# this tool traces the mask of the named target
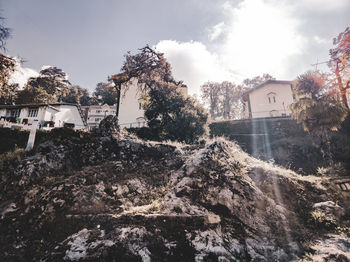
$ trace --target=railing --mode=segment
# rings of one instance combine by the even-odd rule
[[[118,125],[122,128],[134,128],[147,127],[147,123],[145,122],[133,122],[131,123],[123,123]]]

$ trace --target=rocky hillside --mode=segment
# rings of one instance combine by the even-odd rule
[[[326,178],[303,177],[293,172],[250,157],[235,144],[224,140],[215,140],[202,147],[197,146],[151,143],[136,140],[125,135],[91,134],[57,132],[56,137],[43,143],[20,160],[15,154],[0,165],[1,178],[0,189],[0,252],[2,261],[212,261],[324,261],[350,261],[350,245],[348,221],[349,213],[346,196],[340,194]]]

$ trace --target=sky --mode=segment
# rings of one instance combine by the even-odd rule
[[[350,25],[350,0],[157,0],[0,0],[0,15],[6,18],[5,25],[12,29],[12,36],[7,42],[7,55],[16,56],[25,61],[18,70],[17,78],[23,85],[27,76],[33,76],[44,66],[49,65],[59,67],[68,74],[71,83],[88,89],[91,93],[98,82],[107,81],[108,76],[119,72],[127,52],[136,53],[138,49],[148,44],[163,53],[172,66],[174,75],[177,80],[182,80],[188,85],[190,94],[199,94],[200,85],[207,81],[231,81],[239,84],[243,79],[268,73],[280,80],[293,80],[301,73],[316,68],[310,64],[329,60],[328,50],[332,47],[332,39]],[[317,69],[327,70],[326,65],[321,63]]]

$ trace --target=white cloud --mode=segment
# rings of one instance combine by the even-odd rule
[[[223,33],[225,28],[225,23],[223,22],[221,22],[219,23],[212,28],[211,28],[208,36],[211,41],[215,40]]]
[[[290,79],[296,77],[290,75],[289,61],[302,54],[308,41],[298,31],[300,24],[293,14],[293,7],[281,4],[276,0],[245,0],[234,6],[227,1],[222,7],[223,17],[227,19],[215,25],[209,29],[208,41],[207,45],[200,42],[179,42],[167,40],[160,41],[156,46],[157,50],[163,52],[173,67],[175,77],[184,80],[189,85],[190,93],[198,93],[200,85],[207,81],[218,81],[229,80],[238,82],[246,78],[268,73],[280,79]],[[212,40],[217,40],[212,45]]]
[[[261,74],[265,72],[272,74],[278,78],[284,78],[288,77],[287,67],[288,59],[293,56],[301,54],[306,41],[298,32],[299,22],[293,16],[291,6],[282,5],[275,1],[253,0],[245,0],[236,7],[231,9],[232,18],[228,32],[227,39],[219,49],[220,55],[223,59],[224,64],[228,65],[233,70],[238,72],[245,77],[250,77]]]
[[[313,37],[313,40],[318,44],[331,44],[331,40],[329,38],[328,40],[320,37],[316,35],[316,36]]]
[[[232,80],[233,76],[220,62],[218,57],[213,53],[209,52],[204,44],[199,42],[179,42],[171,40],[162,40],[156,46],[156,50],[164,53],[166,58],[172,66],[174,77],[179,80],[183,80],[189,87],[189,94],[199,93],[200,85],[209,80],[212,81],[217,81]]]
[[[16,61],[15,71],[12,74],[9,81],[10,84],[18,83],[19,84],[19,88],[22,89],[30,77],[35,77],[39,75],[38,72],[33,69],[29,68],[23,67],[22,66],[19,60],[20,59],[14,58]]]
[[[348,6],[350,6],[350,1],[348,0],[300,0],[302,1],[296,3],[307,9],[313,11],[327,12],[340,10],[347,7]]]

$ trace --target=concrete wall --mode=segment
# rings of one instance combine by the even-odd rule
[[[252,114],[252,118],[275,117],[284,115],[288,116],[291,115],[290,105],[293,103],[293,96],[292,91],[291,84],[284,84],[270,83],[249,93],[249,97],[251,110]],[[246,107],[248,110],[248,105]],[[247,113],[244,115],[247,116]]]

